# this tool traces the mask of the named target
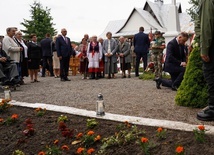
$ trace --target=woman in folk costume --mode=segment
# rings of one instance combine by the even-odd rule
[[[99,69],[99,62],[101,61],[102,57],[102,48],[101,44],[97,41],[97,36],[92,36],[92,41],[89,43],[87,51],[87,56],[89,61],[88,68],[88,72],[92,74],[91,75],[90,79],[98,79],[98,74],[100,70]]]
[[[131,78],[131,74],[130,76],[131,70],[131,60],[130,45],[128,42],[126,42],[124,37],[122,35],[119,39],[118,49],[118,53],[120,58],[120,62],[122,71],[122,78],[126,78],[126,74],[125,71],[128,70],[128,78]]]
[[[111,74],[112,74],[112,78],[115,78],[115,75],[113,74],[117,73],[117,54],[116,56],[117,49],[117,45],[118,47],[116,40],[112,38],[112,34],[111,32],[107,32],[106,37],[108,38],[104,40],[103,45],[103,52],[105,56],[105,74],[108,74],[108,78],[111,78]]]
[[[80,45],[79,46],[78,50],[79,54],[76,56],[80,58],[80,73],[83,74],[83,78],[81,79],[86,79],[88,74],[88,65],[87,50],[88,46],[87,39],[85,38],[83,38]]]

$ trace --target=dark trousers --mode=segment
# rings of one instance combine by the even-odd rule
[[[62,59],[60,61],[60,75],[61,79],[67,79],[69,69],[69,65],[70,57],[62,57]]]
[[[214,47],[212,47],[209,52],[210,53],[209,58],[210,56],[210,62],[203,62],[203,72],[206,83],[207,81],[208,89],[208,104],[211,109],[214,109]]]
[[[171,88],[173,86],[179,87],[183,79],[183,78],[185,71],[185,67],[180,67],[180,71],[178,72],[171,72],[169,73],[171,77],[171,80],[163,79],[162,80],[162,86],[169,87]]]
[[[45,76],[45,72],[46,68],[50,73],[52,77],[54,75],[53,70],[53,61],[52,56],[43,56],[43,61],[42,72],[42,76]]]
[[[147,57],[148,59],[147,53],[136,53],[136,62],[135,71],[135,75],[139,75],[139,70],[140,60],[142,57],[143,61],[144,70],[146,70],[147,66]]]

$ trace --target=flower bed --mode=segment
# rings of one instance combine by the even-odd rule
[[[203,135],[204,141],[198,141],[195,136],[196,131],[201,134],[200,130],[207,131],[202,127],[195,129],[195,132],[188,132],[164,129],[160,127],[137,126],[133,125],[128,122],[121,123],[107,120],[94,119],[78,116],[67,114],[62,114],[57,112],[47,111],[44,109],[35,109],[13,106],[3,112],[0,113],[0,117],[1,123],[0,128],[1,132],[0,137],[0,150],[1,154],[10,155],[14,154],[21,155],[20,151],[28,155],[42,155],[52,153],[66,155],[79,154],[126,155],[148,154],[161,155],[186,154],[191,154],[195,155],[200,154],[212,155],[214,146],[214,136],[210,135]],[[14,114],[16,114],[16,121],[9,124],[3,123]]]

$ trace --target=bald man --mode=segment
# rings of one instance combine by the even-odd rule
[[[66,37],[67,33],[67,31],[64,27],[61,31],[61,36],[57,38],[56,43],[57,56],[59,57],[60,63],[60,74],[61,80],[62,82],[66,81],[70,81],[70,79],[68,79],[69,64],[70,58],[72,55],[75,56],[75,52],[72,47],[71,44],[70,38]]]

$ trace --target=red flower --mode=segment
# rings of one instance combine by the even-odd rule
[[[148,139],[144,137],[142,137],[141,140],[142,143],[147,143],[148,141]]]
[[[78,148],[76,152],[77,154],[81,154],[85,149],[81,147],[79,148]]]
[[[91,155],[94,151],[95,153],[95,149],[91,148],[87,150],[87,154]]]
[[[59,130],[63,131],[64,129],[65,131],[66,126],[67,125],[63,122],[60,122],[59,125]]]
[[[205,129],[204,125],[199,125],[198,128],[199,130],[204,131]]]
[[[180,153],[184,152],[184,148],[182,146],[178,146],[176,149],[176,153]]]

